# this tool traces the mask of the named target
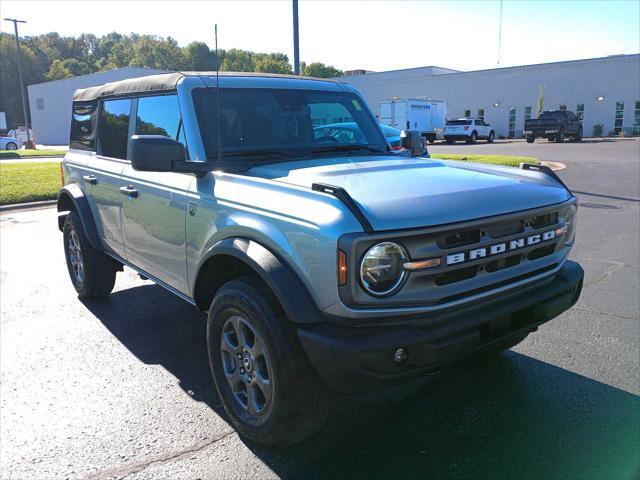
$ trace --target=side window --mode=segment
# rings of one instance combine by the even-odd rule
[[[130,111],[131,107],[131,99],[118,99],[116,100],[107,100],[102,102],[102,106],[100,114],[99,131],[99,136],[100,154],[109,157],[123,159],[127,159],[127,151]]]
[[[177,95],[164,95],[162,96],[156,96],[142,97],[138,99],[135,130],[135,134],[142,135],[160,135],[168,137],[178,141],[184,144],[184,134],[182,127]]]
[[[96,125],[97,101],[92,102],[74,102],[72,108],[72,115],[70,137],[70,148],[81,149],[86,150],[95,151],[95,137]]]

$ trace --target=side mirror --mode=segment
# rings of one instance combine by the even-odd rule
[[[184,146],[179,142],[167,137],[159,135],[135,135],[130,138],[128,145],[128,157],[134,170],[141,171],[146,171],[165,172],[174,171],[174,162],[179,161],[184,162],[186,154]]]
[[[411,130],[402,130],[400,137],[400,143],[403,149],[409,150],[410,156],[420,156],[426,154],[426,148],[424,144],[424,140],[419,131]]]

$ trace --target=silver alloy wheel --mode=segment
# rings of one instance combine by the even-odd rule
[[[69,261],[71,265],[73,274],[76,280],[76,283],[80,286],[83,284],[85,276],[84,271],[84,265],[82,252],[78,235],[75,229],[71,228],[69,232],[68,245]]]
[[[220,342],[223,372],[231,388],[232,393],[235,399],[242,408],[252,416],[259,416],[266,412],[271,403],[273,395],[273,382],[271,365],[265,343],[258,333],[256,328],[252,326],[247,318],[239,315],[234,315],[227,319],[223,327]]]

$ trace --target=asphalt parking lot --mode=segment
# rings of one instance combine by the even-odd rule
[[[579,197],[578,240],[571,256],[585,267],[586,277],[582,298],[574,308],[540,328],[523,343],[494,361],[469,360],[436,376],[384,392],[337,401],[322,432],[287,451],[265,450],[242,440],[228,424],[209,373],[202,316],[188,304],[128,271],[119,275],[114,294],[104,302],[79,302],[67,275],[54,209],[4,213],[0,218],[0,477],[8,479],[93,478],[482,478],[590,479],[637,478],[640,471],[640,144],[638,139],[557,144],[540,141],[530,145],[519,141],[477,145],[431,146],[431,154],[465,152],[528,155],[568,165],[560,174]]]

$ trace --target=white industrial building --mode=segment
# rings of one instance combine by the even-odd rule
[[[610,132],[630,134],[640,134],[640,54],[633,54],[590,59],[464,72],[440,67],[431,66],[383,72],[356,70],[349,72],[341,79],[353,85],[361,91],[374,113],[378,113],[379,102],[393,98],[423,98],[446,101],[448,118],[469,116],[482,118],[493,126],[497,136],[521,137],[525,118],[535,117],[538,97],[542,92],[544,109],[568,109],[583,117],[585,137],[592,134],[594,124],[602,123],[605,136]],[[69,137],[72,95],[75,90],[114,81],[164,72],[160,70],[131,67],[32,85],[28,89],[32,127],[38,143],[48,145],[67,145]]]
[[[164,73],[163,70],[133,67],[127,67],[119,69],[74,77],[31,85],[28,86],[28,94],[30,110],[31,124],[37,144],[52,145],[67,145],[69,141],[72,100],[73,94],[76,89],[99,85],[109,82],[159,73]]]
[[[369,72],[362,70],[347,72],[343,79],[361,91],[374,113],[378,113],[379,102],[393,98],[423,98],[446,101],[447,107],[447,118],[455,118],[469,116],[482,118],[494,127],[496,135],[519,138],[522,134],[524,120],[536,116],[538,96],[542,93],[544,110],[565,109],[572,111],[582,117],[585,137],[592,135],[594,124],[603,124],[604,135],[623,132],[628,135],[640,133],[640,55],[635,54],[589,59],[464,72],[432,66],[382,72]]]

